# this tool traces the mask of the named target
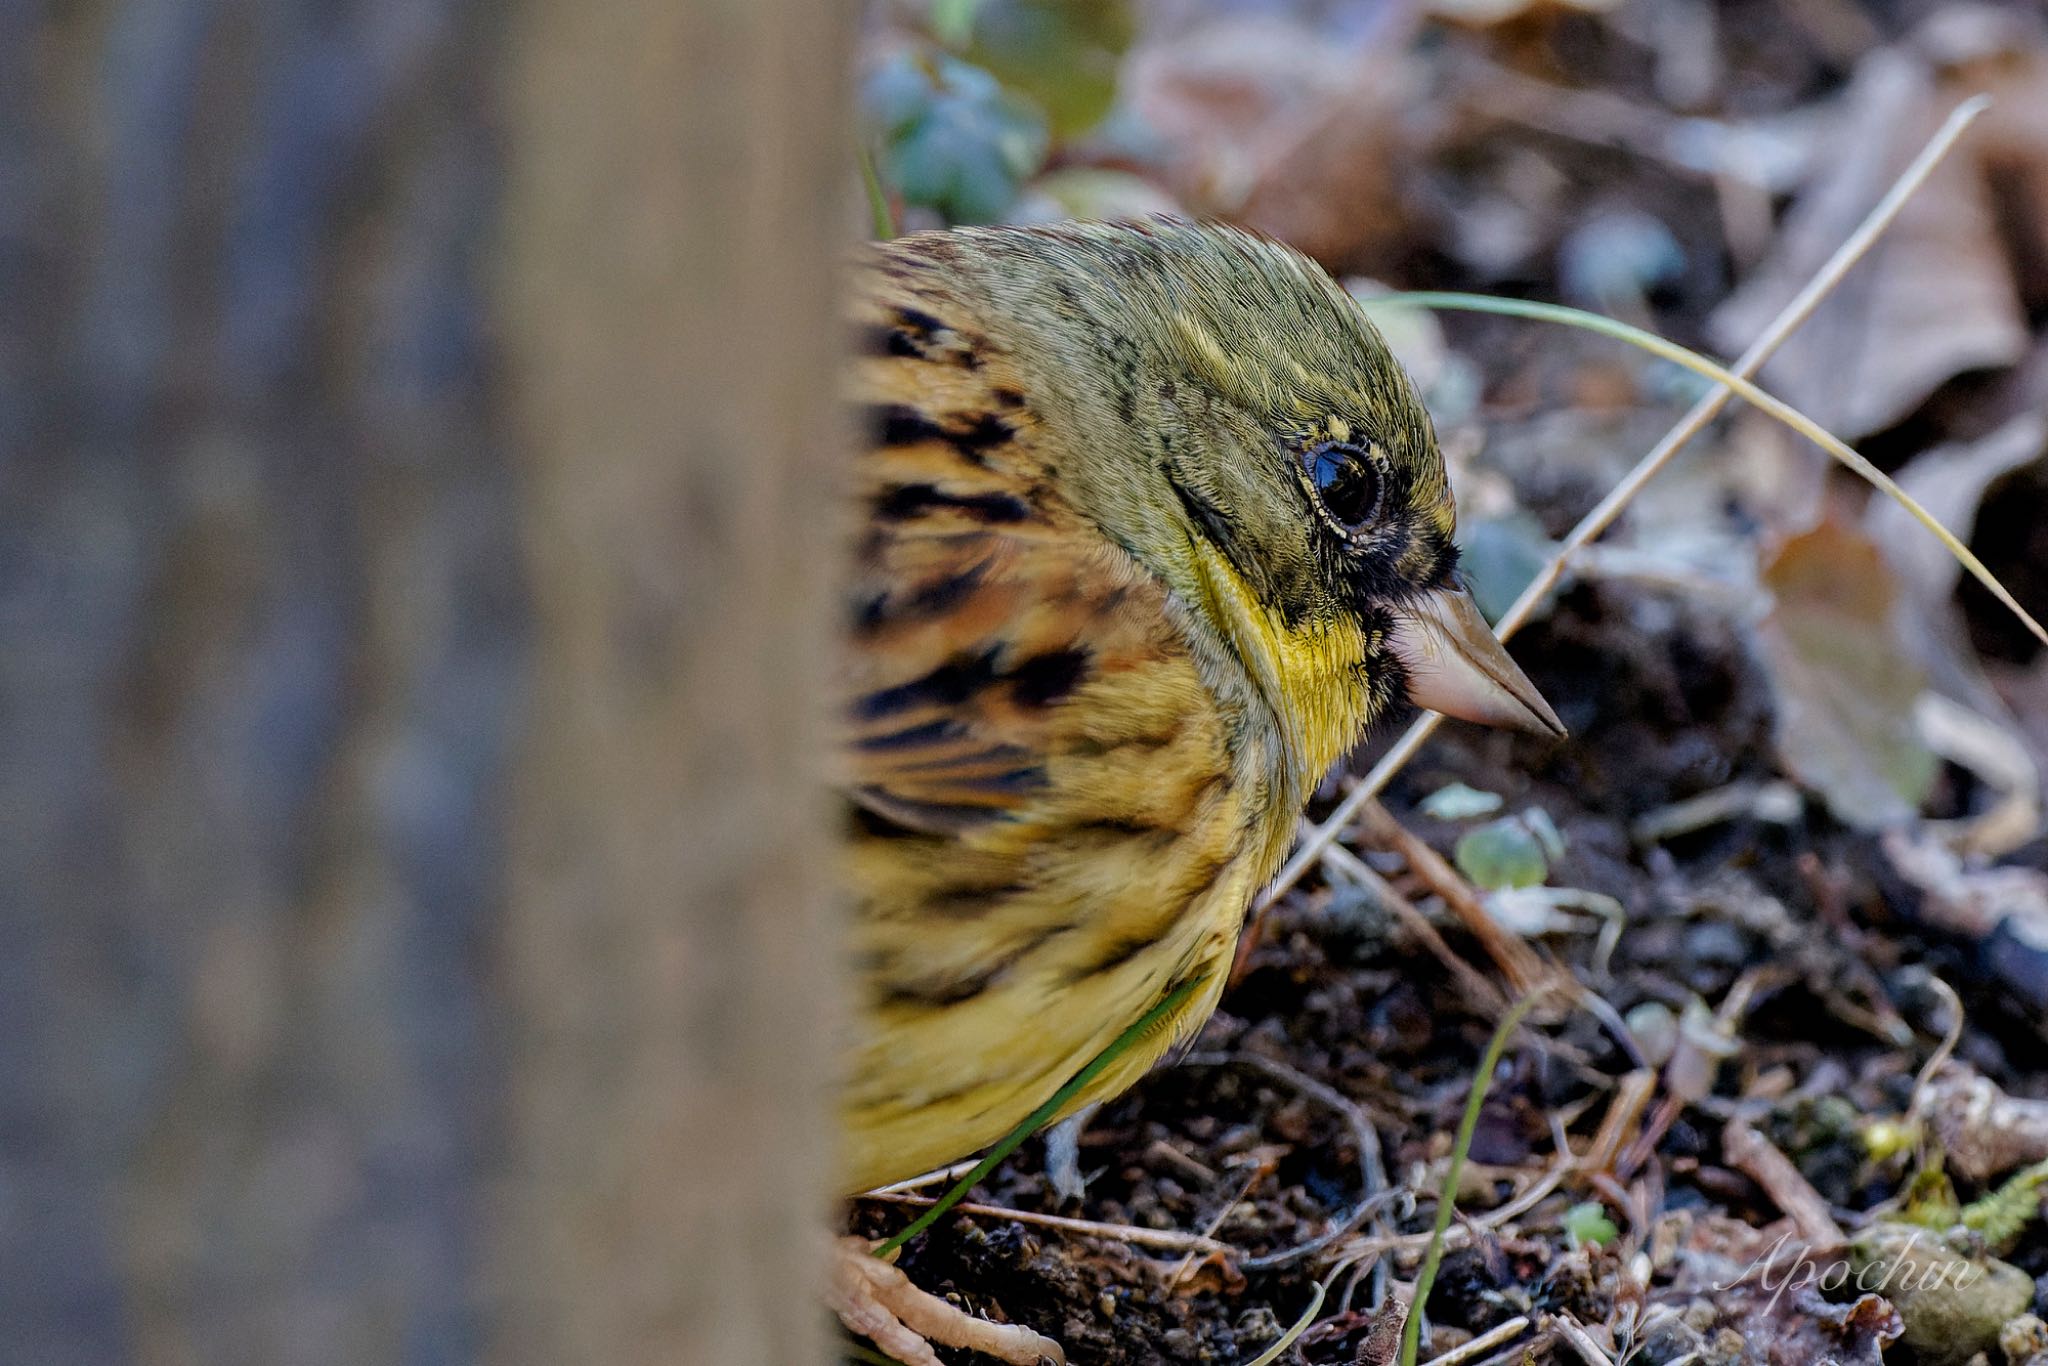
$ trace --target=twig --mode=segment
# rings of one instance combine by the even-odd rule
[[[1494,1348],[1513,1340],[1530,1327],[1531,1321],[1527,1316],[1518,1315],[1468,1341],[1431,1358],[1424,1366],[1462,1366]]]
[[[1651,1068],[1640,1068],[1623,1077],[1591,1145],[1580,1161],[1580,1167],[1589,1172],[1610,1172],[1625,1142],[1635,1128],[1657,1085],[1658,1072]]]
[[[1539,1360],[1548,1361],[1550,1354],[1549,1349],[1555,1337],[1554,1333],[1544,1330],[1529,1343],[1506,1349],[1475,1364],[1475,1366],[1528,1366]]]
[[[1615,1366],[1613,1357],[1591,1339],[1582,1326],[1567,1313],[1551,1318],[1551,1326],[1564,1341],[1570,1344],[1587,1366]]]
[[[1388,1185],[1379,1135],[1361,1106],[1331,1087],[1287,1065],[1257,1054],[1191,1054],[1181,1065],[1223,1066],[1241,1065],[1264,1073],[1344,1115],[1358,1148],[1363,1188],[1360,1202],[1318,1236],[1279,1252],[1245,1260],[1240,1264],[1247,1270],[1263,1270],[1282,1266],[1313,1253],[1344,1236],[1383,1207]]]
[[[977,1164],[977,1159],[970,1158],[920,1175],[874,1189],[857,1198],[883,1197],[898,1194],[955,1179],[972,1170]]]
[[[1631,839],[1639,845],[1657,844],[1730,820],[1744,817],[1780,825],[1795,824],[1804,812],[1804,800],[1794,784],[1777,780],[1762,782],[1741,780],[1647,812],[1632,821],[1629,830]]]
[[[1956,992],[1941,977],[1929,974],[1929,983],[1943,999],[1949,1017],[1942,1040],[1917,1074],[1911,1100],[1904,1122],[1908,1132],[1914,1134],[1916,1143],[1924,1153],[1926,1147],[1922,1126],[1935,1079],[1959,1045],[1966,1018],[1966,1012]]]
[[[1476,1234],[1497,1229],[1534,1208],[1558,1189],[1577,1169],[1577,1160],[1566,1150],[1527,1188],[1502,1205],[1483,1214],[1465,1217],[1451,1227],[1445,1237],[1446,1246],[1463,1246]],[[1346,1262],[1392,1252],[1410,1252],[1426,1249],[1433,1236],[1429,1231],[1355,1240],[1346,1245],[1343,1256]]]
[[[1622,341],[1714,381],[1809,440],[1890,499],[1935,537],[1955,560],[2043,645],[2048,647],[2048,630],[2014,598],[2001,580],[1925,506],[1868,459],[1805,414],[1744,378],[1687,348],[1649,331],[1607,316],[1556,304],[1466,293],[1421,291],[1393,295],[1383,301],[1387,306],[1470,311],[1569,325]]]
[[[1497,1017],[1508,1002],[1498,987],[1454,951],[1422,912],[1375,870],[1341,844],[1331,846],[1327,852],[1331,868],[1365,887],[1384,903],[1415,938],[1452,973],[1469,1000],[1485,1018]]]
[[[1525,996],[1548,976],[1540,958],[1523,938],[1509,930],[1487,911],[1472,887],[1438,852],[1401,825],[1377,801],[1364,804],[1360,813],[1366,838],[1380,847],[1399,852],[1416,875],[1441,898],[1485,950],[1508,981],[1513,996]]]
[[[1201,1237],[1209,1240],[1262,1178],[1270,1173],[1270,1168],[1262,1165],[1253,1168],[1234,1195],[1222,1204],[1204,1228]],[[1168,1277],[1166,1282],[1169,1289],[1177,1287],[1193,1265],[1195,1254],[1190,1251]]]
[[[1182,1251],[1190,1254],[1228,1253],[1233,1250],[1230,1245],[1214,1238],[1178,1230],[1161,1230],[1068,1217],[971,1202],[961,1202],[951,1207],[957,1212],[982,1215],[1084,1235],[1169,1251]],[[903,1204],[928,1205],[935,1202],[932,1197],[898,1193],[874,1193],[861,1198]]]
[[[1467,1222],[1474,1230],[1485,1231],[1502,1226],[1537,1206],[1560,1186],[1578,1167],[1568,1150],[1531,1185],[1502,1205],[1481,1215],[1471,1217]]]
[[[1730,369],[1737,377],[1752,377],[1869,249],[1984,107],[1980,101],[1969,101],[1955,111],[1843,244]],[[1734,397],[1732,389],[1719,385],[1700,400],[1600,503],[1580,521],[1496,625],[1496,635],[1505,640],[1526,623],[1569,569],[1582,547],[1601,536],[1646,484]],[[1363,809],[1409,761],[1444,720],[1440,714],[1428,713],[1419,718],[1322,823],[1310,826],[1274,881],[1254,906],[1253,918],[1259,918],[1318,861]]]
[[[1578,994],[1578,1004],[1606,1029],[1609,1035],[1628,1057],[1633,1068],[1642,1068],[1650,1065],[1625,1020],[1611,1003],[1589,987],[1582,986]]]
[[[1729,1165],[1754,1179],[1793,1222],[1806,1246],[1817,1248],[1841,1247],[1847,1239],[1823,1199],[1784,1153],[1739,1117],[1728,1122],[1723,1131],[1723,1154]]]
[[[1628,1181],[1655,1151],[1657,1146],[1683,1112],[1686,1102],[1682,1097],[1667,1093],[1659,1102],[1649,1121],[1613,1165],[1613,1170],[1618,1179]]]
[[[1335,1276],[1348,1272],[1345,1287],[1336,1313],[1341,1316],[1349,1313],[1352,1299],[1359,1283],[1368,1275],[1374,1275],[1376,1285],[1373,1294],[1384,1305],[1387,1301],[1385,1263],[1379,1252],[1346,1252],[1332,1265],[1331,1275],[1334,1282]]]
[[[1142,1156],[1169,1162],[1196,1179],[1205,1183],[1217,1180],[1218,1173],[1190,1155],[1160,1138],[1149,1145]]]

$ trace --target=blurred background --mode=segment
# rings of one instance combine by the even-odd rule
[[[621,5],[596,16],[575,2],[13,1],[0,5],[0,1037],[0,1361],[11,1363],[800,1360],[823,1349],[813,1314],[786,1312],[824,1202],[821,1036],[832,959],[809,718],[830,590],[831,540],[809,494],[832,469],[833,278],[858,188],[844,127],[852,12],[793,3]]]
[[[802,1050],[809,1019],[737,993],[826,971],[801,918],[667,944],[653,910],[672,884],[736,888],[735,908],[817,895],[735,873],[801,798],[805,734],[702,704],[803,668],[830,602],[822,532],[741,548],[747,492],[708,474],[761,448],[829,467],[829,263],[866,223],[857,152],[897,227],[1180,212],[1242,221],[1305,249],[1365,297],[1393,288],[1457,288],[1573,302],[1730,357],[1794,294],[1958,101],[1984,91],[1997,102],[1879,246],[1765,371],[1766,382],[1919,493],[2039,615],[2048,593],[2048,15],[2027,0],[890,0],[867,6],[576,6],[429,0],[118,0],[92,5],[0,0],[0,1221],[0,1361],[461,1361],[506,1354],[504,1299],[600,1288],[623,1185],[573,1209],[526,1201],[537,1172],[568,1190],[605,1105],[575,1115],[582,1076],[629,1116],[691,1072],[647,1041],[730,978],[736,1013],[773,1016],[759,1046]],[[1747,413],[1723,421],[1639,500],[1584,575],[1630,597],[1639,636],[1701,609],[1739,636],[1742,666],[1692,730],[1599,707],[1637,668],[1606,635],[1560,626],[1538,678],[1609,775],[1656,750],[1655,789],[1597,813],[1610,823],[1738,781],[1789,780],[1830,830],[1912,843],[1887,876],[1951,910],[1939,933],[2014,1020],[2048,1008],[2048,900],[1970,880],[1986,867],[2048,872],[2037,789],[2048,750],[2048,660],[1914,528],[1782,431]],[[1402,314],[1387,327],[1427,394],[1457,474],[1469,569],[1492,611],[1702,390],[1694,377],[1596,338],[1506,320]],[[705,813],[728,762],[766,775],[728,861]],[[744,589],[784,605],[710,665],[690,643]],[[735,1128],[701,1116],[635,1129],[629,1157],[705,1145]],[[665,706],[701,713],[689,735],[636,744]],[[816,503],[794,477],[766,494],[799,524]],[[540,1228],[562,1233],[560,1256],[508,1272]]]

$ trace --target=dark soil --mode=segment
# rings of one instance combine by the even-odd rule
[[[1612,587],[1575,590],[1516,650],[1573,731],[1560,747],[1449,726],[1393,786],[1387,805],[1403,823],[1446,852],[1457,830],[1412,809],[1420,797],[1455,779],[1548,811],[1568,843],[1552,882],[1614,896],[1629,912],[1606,978],[1594,973],[1591,934],[1548,938],[1542,943],[1620,1013],[1646,1002],[1720,1001],[1743,973],[1769,968],[1713,1095],[1670,1125],[1642,1179],[1652,1214],[1711,1209],[1762,1226],[1779,1213],[1749,1178],[1720,1165],[1718,1134],[1729,1103],[1779,1072],[1765,1130],[1832,1204],[1859,1209],[1896,1193],[1901,1171],[1875,1166],[1855,1139],[1861,1116],[1903,1112],[1920,1056],[1873,1032],[1872,1021],[1901,1011],[1924,1045],[1942,1024],[1917,970],[1937,969],[1971,1010],[1961,1054],[2009,1088],[2042,1087],[2040,1022],[2010,1007],[1971,946],[1916,929],[1917,896],[1891,873],[1877,844],[1814,813],[1792,827],[1737,820],[1649,849],[1632,842],[1628,825],[1647,811],[1771,769],[1769,690],[1735,628],[1679,602]],[[952,1215],[909,1245],[900,1262],[919,1284],[996,1318],[1024,1321],[1061,1339],[1073,1361],[1106,1365],[1249,1361],[1305,1310],[1331,1251],[1267,1271],[1239,1264],[1310,1240],[1361,1199],[1360,1155],[1342,1114],[1249,1066],[1206,1063],[1163,1067],[1092,1118],[1080,1143],[1086,1198],[1064,1202],[1043,1174],[1041,1145],[1032,1143],[971,1198],[994,1205],[1160,1229],[1209,1230],[1237,1252],[1207,1261],[975,1215]],[[1281,902],[1195,1053],[1267,1057],[1337,1089],[1370,1116],[1401,1199],[1389,1211],[1392,1232],[1426,1233],[1436,1209],[1435,1184],[1420,1179],[1446,1151],[1492,1025],[1443,968],[1366,895],[1311,883]],[[1485,1101],[1460,1209],[1478,1215],[1549,1165],[1555,1118],[1583,1145],[1632,1059],[1589,1013],[1552,1015],[1540,1049],[1526,1035],[1508,1053]],[[1447,1255],[1428,1307],[1438,1349],[1532,1308],[1570,1309],[1583,1321],[1605,1320],[1616,1292],[1614,1258],[1572,1252],[1558,1222],[1566,1205],[1606,1198],[1609,1217],[1627,1227],[1609,1192],[1569,1184],[1523,1218]],[[1351,1362],[1369,1326],[1367,1287],[1339,1284],[1300,1353],[1310,1363]],[[878,1237],[908,1221],[904,1206],[860,1205],[853,1227]],[[2035,1272],[2048,1268],[2048,1240],[2037,1229],[2012,1257]],[[1479,947],[1445,923],[1452,948],[1481,965]],[[1401,1256],[1391,1274],[1411,1280],[1416,1258]],[[1690,1340],[1665,1334],[1673,1358]]]
[[[1730,1008],[1729,1055],[1660,1118],[1668,1073],[1621,1143],[1659,1125],[1629,1170],[1570,1177],[1511,1218],[1483,1224],[1447,1256],[1429,1301],[1430,1355],[1518,1314],[1567,1313],[1587,1324],[1616,1323],[1636,1295],[1674,1312],[1635,1343],[1634,1363],[1914,1362],[1907,1346],[1886,1346],[1888,1308],[1702,1292],[1707,1266],[1784,1219],[1775,1195],[1724,1158],[1723,1135],[1736,1117],[1781,1151],[1845,1227],[1902,1193],[1913,1155],[1871,1152],[1872,1124],[1899,1119],[1954,1014],[1929,978],[1953,988],[1966,1016],[1954,1056],[2013,1095],[2048,1096],[2048,948],[2001,930],[1977,934],[1931,908],[1875,835],[1840,824],[1810,788],[1789,822],[1745,813],[1646,842],[1632,833],[1642,817],[1732,786],[1791,783],[1774,736],[1780,696],[1755,632],[1764,594],[1736,608],[1681,589],[1610,576],[1572,586],[1513,649],[1572,733],[1559,745],[1449,724],[1383,798],[1395,819],[1447,857],[1471,823],[1431,819],[1419,804],[1453,781],[1502,796],[1504,814],[1540,810],[1564,840],[1547,884],[1613,899],[1625,920],[1604,958],[1595,916],[1531,940],[1611,1012],[1559,1004],[1518,1033],[1488,1091],[1457,1209],[1477,1222],[1550,1171],[1560,1137],[1583,1155],[1638,1060],[1619,1038],[1618,1020]],[[1373,894],[1311,874],[1269,916],[1190,1062],[1163,1067],[1091,1118],[1079,1142],[1085,1197],[1061,1198],[1033,1141],[971,1197],[997,1207],[1215,1237],[1232,1251],[1201,1258],[975,1214],[950,1214],[902,1254],[912,1279],[994,1318],[1030,1322],[1090,1366],[1251,1361],[1306,1311],[1316,1283],[1350,1260],[1292,1359],[1321,1364],[1385,1359],[1365,1343],[1382,1296],[1411,1292],[1451,1141],[1496,1015]],[[1330,268],[1409,286],[1571,299],[1566,258],[1631,212],[1665,229],[1676,264],[1627,284],[1641,320],[1672,339],[1708,347],[1711,315],[1784,235],[1787,195],[1757,191],[1746,247],[1729,228],[1745,204],[1658,139],[1693,115],[1729,129],[1830,108],[1870,57],[1905,52],[1931,16],[1985,17],[1953,0],[1634,0],[1611,10],[1539,0],[1499,17],[1399,25],[1398,7],[1351,0],[1152,0],[1136,7],[1141,31],[1168,40],[1218,14],[1280,16],[1336,44],[1380,23],[1415,86],[1415,107],[1380,111],[1392,142],[1308,168],[1330,182],[1296,187],[1305,201],[1400,205],[1400,229],[1364,229],[1319,253]],[[1498,318],[1446,316],[1448,348],[1483,376],[1462,417],[1484,440],[1478,467],[1512,486],[1512,504],[1554,539],[1608,492],[1613,477],[1662,433],[1680,402],[1614,343]],[[2013,284],[2033,333],[2033,359],[2005,370],[1950,375],[1911,413],[1861,444],[1883,468],[1904,470],[1932,446],[1975,439],[2048,401],[2048,283],[2017,256]],[[1979,504],[1972,545],[2025,604],[2048,603],[2048,459],[1995,480]],[[2048,755],[2048,679],[2033,640],[1974,584],[1958,593],[1957,651],[1977,656],[2042,754]],[[1379,1139],[1389,1195],[1359,1231],[1278,1266],[1260,1260],[1312,1241],[1360,1205],[1367,1168],[1347,1115],[1247,1057],[1284,1065],[1357,1106]],[[1502,973],[1400,857],[1351,832],[1346,843],[1428,916],[1463,962],[1497,986]],[[1053,164],[1130,170],[1188,197],[1172,168],[1205,148],[1123,144],[1107,134],[1054,150]],[[1801,522],[1731,492],[1702,492],[1701,521],[1724,518],[1751,538],[1739,554],[1760,563]],[[1937,819],[1982,811],[1981,780],[1950,763],[1919,813]],[[1261,68],[1221,78],[1196,61],[1183,80],[1260,117]],[[1400,732],[1393,722],[1327,784],[1309,814],[1322,815]],[[1573,1247],[1564,1214],[1590,1201],[1617,1229],[1611,1248]],[[2036,4],[2014,0],[1996,33],[2048,50]],[[2038,1219],[2005,1256],[2031,1276],[2048,1275],[2048,1235]],[[912,1206],[857,1202],[851,1226],[878,1237],[904,1225]],[[1158,134],[1228,142],[1227,123],[1194,120]],[[1506,222],[1517,249],[1488,253],[1475,227]],[[2002,861],[2048,870],[2048,840],[2038,839]],[[1724,427],[1712,446],[1732,461],[1743,443]],[[1625,1273],[1639,1253],[1653,1268],[1646,1288]]]

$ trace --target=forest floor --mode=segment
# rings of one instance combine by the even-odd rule
[[[1372,1308],[1412,1291],[1479,1058],[1510,999],[1552,989],[1510,1041],[1474,1132],[1421,1360],[1497,1331],[1461,1361],[2048,1363],[2048,1226],[2048,853],[2037,792],[2048,758],[2048,659],[1890,508],[1753,413],[1723,418],[1635,504],[1512,649],[1572,732],[1561,744],[1445,725],[1325,864],[1274,904],[1194,1050],[1087,1119],[1062,1195],[1035,1140],[901,1256],[920,1286],[1060,1338],[1074,1363],[1251,1362],[1330,1289],[1289,1359],[1322,1364],[1391,1360]],[[2048,26],[2033,8],[1849,1],[1235,5],[1162,0],[1072,42],[1115,49],[1102,108],[1074,116],[1003,49],[1004,15],[1075,7],[985,0],[947,40],[958,58],[998,72],[1007,117],[1042,106],[1035,161],[985,189],[999,217],[1170,208],[1252,221],[1373,288],[1457,288],[1576,302],[1725,356],[1747,345],[1964,95],[1990,89],[1998,102],[1880,245],[1791,342],[1763,379],[1924,497],[2036,614],[2048,601]],[[1602,340],[1512,320],[1416,317],[1392,336],[1428,394],[1458,482],[1468,570],[1495,609],[1701,391],[1687,376]],[[939,41],[907,5],[870,34],[876,68]],[[1308,814],[1324,815],[1399,733],[1387,728],[1331,777]],[[877,1236],[903,1226],[915,1204],[856,1201],[852,1226]],[[994,1209],[1163,1233],[1166,1241],[1019,1221]],[[893,191],[930,149],[898,138],[881,161]],[[958,204],[895,192],[911,224],[956,216]],[[935,97],[922,120],[969,117]]]

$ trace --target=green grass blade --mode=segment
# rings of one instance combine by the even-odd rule
[[[1310,1326],[1323,1305],[1328,1290],[1328,1281],[1315,1285],[1310,1304],[1291,1327],[1267,1349],[1251,1361],[1247,1366],[1269,1366],[1280,1358]]]
[[[1796,409],[1716,363],[1688,349],[1649,332],[1594,313],[1554,304],[1450,292],[1407,292],[1370,300],[1372,307],[1399,306],[1488,313],[1564,324],[1625,341],[1715,382],[1807,438],[1898,503],[1940,540],[1949,553],[2025,626],[2043,644],[2048,646],[2048,632],[2017,601],[1981,561],[1925,508],[1865,458]]]
[[[877,241],[889,241],[897,234],[892,213],[871,152],[865,145],[856,147],[856,155],[871,216],[871,226]]]
[[[1455,1210],[1455,1199],[1464,1165],[1483,1106],[1483,1102],[1508,1041],[1527,1013],[1548,992],[1539,988],[1507,1010],[1494,1031],[1469,1090],[1466,1107],[1453,1143],[1432,1234],[1403,1327],[1398,1361],[1401,1366],[1416,1366],[1422,1315],[1441,1262],[1446,1234]]]
[[[890,1256],[911,1238],[924,1231],[961,1199],[1036,1131],[1045,1125],[1114,1061],[1186,1002],[1203,982],[1198,977],[1178,986],[1088,1063],[1076,1075],[990,1149],[985,1157],[912,1223],[873,1250],[875,1256]]]

